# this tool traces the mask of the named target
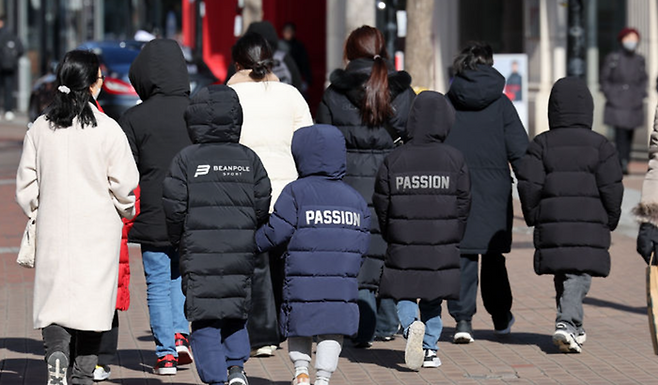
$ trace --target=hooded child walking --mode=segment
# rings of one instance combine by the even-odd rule
[[[426,90],[418,95],[412,105],[407,127],[409,142],[388,155],[378,172],[373,200],[383,235],[388,244],[380,291],[382,297],[391,297],[397,301],[397,310],[407,343],[405,354],[405,362],[410,369],[417,370],[421,367],[437,367],[442,364],[436,354],[438,341],[442,331],[441,309],[442,299],[458,299],[460,290],[460,254],[459,245],[463,237],[471,203],[469,173],[462,153],[453,147],[443,143],[455,121],[455,111],[442,94]]]
[[[287,243],[283,297],[280,315],[281,334],[288,338],[290,358],[295,366],[294,384],[310,384],[308,368],[311,360],[313,336],[317,336],[318,346],[315,366],[317,373],[316,385],[328,385],[332,373],[336,370],[344,336],[352,336],[357,332],[359,320],[357,276],[369,243],[370,211],[361,195],[342,181],[346,167],[346,150],[344,137],[336,127],[327,125],[316,125],[296,130],[292,141],[292,152],[300,179],[287,185],[278,198],[268,224],[257,231],[256,240],[260,252]]]
[[[197,370],[202,381],[208,384],[248,384],[243,369],[251,351],[246,323],[251,303],[251,278],[254,271],[256,250],[254,235],[258,226],[266,222],[271,195],[271,186],[265,170],[259,158],[251,149],[238,143],[242,122],[242,111],[237,94],[228,86],[218,85],[206,88],[192,99],[185,115],[190,136],[194,144],[183,149],[174,159],[163,186],[163,202],[170,242],[180,250],[180,266],[187,318],[192,324],[191,344],[194,351]]]
[[[577,78],[562,78],[554,84],[549,100],[548,115],[550,130],[538,136],[532,141],[517,173],[521,203],[526,223],[534,227],[534,269],[537,274],[554,274],[557,311],[553,341],[562,352],[580,353],[586,338],[583,322],[583,301],[589,290],[592,277],[606,277],[610,271],[610,256],[611,232],[616,228],[620,218],[623,193],[622,171],[615,148],[605,137],[591,130],[594,106],[592,97],[585,82]]]

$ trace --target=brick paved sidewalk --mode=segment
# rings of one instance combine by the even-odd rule
[[[470,345],[453,345],[449,341],[454,329],[454,323],[444,305],[445,327],[439,346],[439,356],[444,364],[438,369],[424,369],[419,372],[411,372],[404,367],[404,341],[400,337],[391,342],[376,342],[371,349],[359,350],[346,346],[341,357],[338,371],[332,379],[332,384],[498,384],[506,383],[531,384],[658,384],[658,357],[653,354],[647,323],[645,287],[645,264],[636,253],[632,230],[613,234],[612,259],[612,274],[607,279],[594,279],[591,291],[585,302],[585,326],[588,336],[583,353],[578,355],[563,355],[551,343],[555,313],[552,276],[535,276],[532,267],[532,234],[525,227],[517,212],[513,252],[509,254],[507,263],[515,297],[513,311],[517,320],[510,337],[500,338],[493,335],[491,322],[480,302],[474,325],[476,342]],[[31,306],[33,271],[19,267],[15,262],[15,252],[25,220],[14,200],[14,186],[9,179],[17,163],[15,138],[9,143],[0,139],[0,225],[0,384],[46,384],[46,373],[40,332],[31,328]],[[175,377],[158,377],[151,374],[151,366],[154,362],[154,345],[149,331],[144,278],[138,248],[131,248],[132,300],[130,311],[121,314],[118,362],[112,366],[111,384],[201,384],[194,367],[183,367]],[[275,384],[289,384],[292,376],[292,364],[288,361],[285,342],[273,358],[250,359],[245,367],[252,385]],[[639,190],[642,176],[638,174],[625,181],[628,188]],[[639,164],[633,167],[641,171],[643,166]]]

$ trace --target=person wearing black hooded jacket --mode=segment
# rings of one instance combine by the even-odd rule
[[[389,339],[397,332],[398,324],[394,303],[389,299],[383,299],[377,304],[376,296],[383,268],[386,243],[381,236],[372,201],[376,175],[381,164],[390,151],[396,147],[395,141],[406,138],[405,128],[411,104],[415,97],[409,74],[403,71],[396,72],[387,60],[384,36],[375,27],[363,26],[350,33],[345,45],[345,57],[349,62],[346,68],[335,70],[330,77],[331,83],[324,94],[316,116],[317,122],[336,126],[345,136],[347,151],[347,167],[345,181],[363,195],[372,212],[370,246],[359,275],[360,303],[360,330],[355,340],[358,346],[368,346],[375,336]]]
[[[407,126],[409,142],[389,154],[379,169],[373,199],[383,237],[389,242],[380,290],[381,296],[394,298],[397,302],[398,315],[407,340],[405,360],[412,370],[421,367],[438,367],[442,363],[436,355],[438,341],[442,330],[441,311],[442,299],[458,299],[460,284],[460,257],[459,244],[463,236],[470,207],[470,178],[464,158],[460,151],[443,143],[454,121],[454,110],[445,97],[438,92],[424,91],[417,96],[412,106]],[[420,307],[420,321],[417,316]]]
[[[172,247],[167,235],[165,216],[162,206],[162,184],[174,156],[191,143],[187,132],[184,114],[189,102],[189,82],[187,68],[180,46],[174,40],[156,39],[145,45],[130,67],[129,76],[131,83],[143,102],[126,111],[119,122],[127,137],[140,174],[141,210],[129,234],[129,241],[141,245],[142,258],[146,279],[150,324],[156,345],[157,362],[154,371],[158,374],[176,374],[177,364],[192,363],[187,340],[189,327],[183,311],[184,298],[181,288],[177,251]]]
[[[548,115],[550,131],[537,136],[530,145],[517,172],[519,180],[519,193],[525,220],[529,226],[535,226],[534,235],[535,252],[534,259],[534,269],[537,274],[553,274],[556,292],[557,314],[553,342],[564,352],[580,352],[586,337],[583,327],[583,310],[582,303],[589,289],[592,276],[606,277],[610,270],[610,260],[609,249],[611,242],[610,232],[615,229],[620,219],[623,194],[622,171],[615,148],[605,137],[591,130],[593,118],[593,100],[585,81],[573,77],[559,79],[553,87],[549,100]]]
[[[515,172],[526,150],[528,142],[527,134],[512,103],[503,93],[505,79],[493,66],[493,51],[489,45],[482,43],[473,43],[462,50],[454,64],[456,75],[447,94],[456,111],[455,123],[445,142],[463,152],[470,173],[472,186],[472,204],[465,234],[460,246],[461,258],[461,288],[460,299],[449,301],[448,306],[451,315],[457,322],[457,329],[453,339],[455,343],[469,343],[473,341],[471,321],[476,311],[476,303],[478,279],[478,257],[482,254],[481,281],[481,293],[485,308],[492,318],[496,334],[508,334],[514,321],[511,311],[512,295],[503,254],[511,251],[513,213],[511,165]]]
[[[251,281],[255,265],[256,246],[254,236],[257,228],[266,222],[271,196],[271,185],[263,164],[254,151],[238,143],[242,122],[242,111],[237,94],[229,86],[213,85],[203,90],[193,98],[185,114],[189,132],[194,144],[181,151],[174,159],[163,185],[163,204],[166,215],[169,238],[179,249],[183,291],[186,297],[185,308],[187,319],[192,322],[191,344],[196,354],[196,367],[203,382],[211,384],[223,383],[229,380],[231,384],[247,384],[242,369],[251,352],[246,323],[251,304]]]

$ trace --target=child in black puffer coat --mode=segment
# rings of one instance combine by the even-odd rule
[[[517,174],[519,181],[519,192],[526,224],[535,227],[534,243],[536,249],[534,257],[534,269],[537,274],[553,274],[556,292],[557,311],[556,324],[553,341],[562,352],[580,353],[587,336],[583,328],[583,301],[590,287],[592,276],[606,277],[610,270],[610,256],[608,250],[611,243],[611,231],[615,229],[620,219],[623,193],[622,171],[615,148],[605,137],[591,130],[593,118],[593,100],[585,82],[577,78],[563,78],[556,82],[550,95],[548,116],[550,131],[537,136],[530,145]]]

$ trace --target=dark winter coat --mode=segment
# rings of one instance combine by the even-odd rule
[[[610,258],[608,250],[611,241],[610,232],[615,229],[620,219],[623,192],[622,172],[615,149],[605,137],[592,131],[593,100],[585,82],[576,78],[563,78],[554,85],[549,101],[549,131],[536,137],[530,145],[517,174],[519,181],[519,192],[526,224],[535,226],[534,235],[535,252],[534,265],[536,274],[577,273],[587,273],[596,276],[607,276],[610,270]]]
[[[454,121],[454,110],[444,96],[438,93],[426,91],[418,95],[412,106],[407,126],[409,142],[391,153],[384,161],[378,173],[373,200],[383,235],[389,244],[379,294],[399,300],[421,298],[431,300],[439,298],[448,299],[458,299],[460,288],[460,257],[459,244],[463,236],[470,207],[470,180],[463,155],[457,150],[443,143]]]
[[[254,234],[259,225],[267,220],[271,189],[267,174],[258,156],[249,148],[238,143],[242,121],[242,112],[237,94],[228,86],[216,85],[203,90],[191,101],[185,116],[194,145],[185,148],[174,158],[163,188],[163,204],[167,219],[167,226],[172,244],[179,247],[183,291],[186,296],[185,311],[188,321],[227,319],[246,319],[251,305],[251,279],[254,269],[256,249]]]
[[[601,90],[607,98],[604,113],[604,123],[611,126],[629,129],[638,128],[644,124],[643,101],[647,96],[647,83],[648,79],[645,67],[645,59],[641,54],[631,53],[623,49],[611,53],[605,58],[600,77]]]
[[[129,234],[129,240],[136,243],[160,247],[170,246],[166,228],[165,217],[162,207],[162,184],[174,156],[181,150],[191,144],[183,115],[189,103],[189,82],[187,68],[180,46],[175,41],[166,39],[156,39],[146,44],[132,64],[129,73],[130,80],[141,99],[142,103],[126,111],[119,121],[129,141],[140,174],[141,202],[141,212]]]
[[[374,61],[369,59],[358,59],[350,62],[345,70],[340,69],[333,72],[331,76],[331,84],[325,92],[317,113],[316,122],[335,125],[345,136],[347,151],[347,169],[344,181],[356,189],[364,198],[371,209],[371,214],[375,216],[372,200],[376,174],[385,157],[395,146],[391,136],[385,127],[369,127],[363,123],[359,109],[364,96],[365,84],[369,77]],[[394,114],[387,123],[401,137],[405,137],[407,117],[415,94],[410,87],[411,77],[405,72],[396,72],[392,70],[389,73],[389,86]],[[378,222],[374,216],[371,225],[371,241],[359,278],[360,288],[377,289],[380,281],[386,249],[386,244],[380,234]]]
[[[467,70],[455,76],[449,91],[448,96],[456,111],[455,123],[445,142],[461,151],[465,157],[469,170],[471,181],[472,204],[465,234],[460,247],[462,254],[508,253],[511,248],[513,211],[512,198],[512,180],[509,166],[510,162],[515,172],[527,148],[528,140],[527,134],[511,101],[502,94],[506,79],[497,71],[488,65],[479,65],[477,71]]]
[[[18,37],[7,27],[0,28],[0,70],[6,72],[14,72],[17,70],[19,58],[24,54],[24,48],[22,43]]]
[[[288,243],[285,259],[285,276],[280,321],[281,332],[284,337],[309,336],[329,334],[354,335],[357,331],[359,320],[357,279],[363,256],[367,249],[370,211],[360,194],[341,180],[345,173],[345,140],[335,127],[324,125],[315,125],[299,129],[293,136],[292,151],[299,173],[299,179],[287,185],[278,199],[268,224],[257,231],[256,241],[260,250],[264,251],[276,246]]]

